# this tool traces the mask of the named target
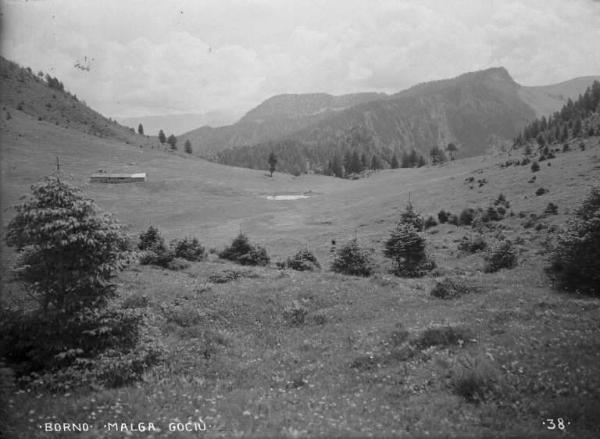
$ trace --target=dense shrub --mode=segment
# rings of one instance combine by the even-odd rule
[[[452,375],[452,385],[456,394],[462,397],[468,402],[477,403],[485,400],[487,396],[496,390],[498,385],[498,372],[491,362],[487,357],[480,356],[478,357],[466,357],[460,360],[458,366],[454,368]]]
[[[470,253],[475,253],[479,251],[485,250],[487,247],[487,243],[482,235],[478,234],[479,235],[469,235],[462,238],[458,245],[458,249]]]
[[[441,225],[447,222],[450,214],[444,210],[440,210],[440,211],[438,214],[438,219]]]
[[[457,226],[459,225],[459,220],[458,216],[454,214],[450,214],[448,217],[447,223]]]
[[[214,283],[225,283],[230,282],[236,280],[240,278],[258,278],[259,275],[249,270],[242,271],[226,269],[220,272],[211,274],[208,278],[208,281]]]
[[[139,239],[138,248],[142,250],[152,251],[156,253],[160,253],[166,250],[164,239],[157,228],[151,225],[147,230],[139,235]]]
[[[505,213],[505,210],[501,207],[496,207],[490,206],[483,212],[482,217],[482,221],[484,222],[495,221],[499,221],[503,219],[503,213]]]
[[[139,263],[142,265],[152,265],[159,266],[164,268],[168,268],[170,263],[172,262],[175,257],[173,252],[165,248],[157,252],[150,250],[142,251],[139,258]]]
[[[174,258],[166,264],[166,268],[170,270],[177,271],[183,270],[189,267],[190,263],[185,259],[181,258]]]
[[[549,202],[544,211],[545,214],[548,215],[557,215],[558,213],[558,206],[555,204],[551,202]]]
[[[443,299],[452,299],[474,292],[475,290],[474,288],[466,284],[463,280],[456,278],[447,278],[439,282],[437,282],[433,289],[430,291],[431,296]]]
[[[425,230],[437,226],[438,224],[434,217],[432,216],[430,216],[425,220],[424,225]]]
[[[459,216],[459,223],[462,225],[471,225],[475,216],[476,211],[472,208],[466,208],[464,209],[463,209]]]
[[[263,266],[268,264],[270,260],[266,250],[261,246],[252,244],[246,235],[240,233],[232,242],[232,244],[219,253],[219,258],[230,260],[241,264],[242,265],[259,265]]]
[[[412,225],[400,223],[392,232],[390,237],[385,244],[384,255],[395,262],[395,266],[394,273],[399,276],[414,277],[418,277],[424,275],[426,271],[433,269],[435,265],[428,257],[425,250],[425,240]]]
[[[600,295],[600,187],[594,187],[568,224],[568,229],[559,235],[558,244],[552,253],[549,267],[547,271],[559,287],[573,291],[579,291],[587,294]]]
[[[491,248],[485,258],[484,272],[495,272],[503,268],[514,268],[517,264],[517,253],[511,242],[508,240],[499,241],[499,242]]]
[[[307,249],[302,249],[296,253],[293,257],[287,259],[285,266],[292,269],[299,271],[311,271],[320,269],[321,267],[317,259],[312,252]]]
[[[0,331],[3,335],[0,345],[0,356],[13,363],[20,376],[38,372],[47,376],[45,380],[51,386],[67,386],[78,380],[81,385],[87,379],[103,384],[113,385],[116,376],[109,369],[120,362],[107,363],[103,360],[109,357],[127,358],[132,352],[143,349],[142,336],[144,332],[143,317],[139,310],[125,309],[112,305],[110,299],[116,297],[116,287],[111,281],[116,271],[122,266],[128,241],[118,225],[106,214],[102,214],[91,200],[84,198],[80,191],[62,182],[59,177],[52,177],[33,187],[33,197],[16,208],[17,214],[8,226],[7,243],[18,250],[17,275],[36,299],[39,307],[26,310],[4,310],[0,323]],[[155,361],[158,352],[149,346],[150,358],[142,360],[139,368],[120,370],[123,380],[135,380],[141,376],[141,370]]]
[[[172,246],[175,257],[184,259],[190,261],[200,261],[204,259],[205,255],[205,250],[196,237],[187,237],[180,240],[176,240],[172,242]]]
[[[361,248],[356,239],[354,239],[338,250],[336,257],[333,262],[331,268],[332,271],[344,274],[368,277],[372,274],[373,267],[369,253],[365,250]]]
[[[289,325],[294,326],[302,325],[305,321],[306,315],[308,314],[308,310],[297,301],[295,300],[285,307],[283,313],[283,318],[285,322]]]
[[[494,206],[497,206],[502,207],[506,209],[510,208],[510,202],[508,201],[503,193],[501,193],[494,202]]]
[[[467,328],[450,326],[442,326],[440,327],[432,327],[425,330],[415,342],[415,343],[419,348],[424,349],[434,346],[438,346],[447,347],[455,345],[459,345],[469,340],[472,336],[471,332]]]

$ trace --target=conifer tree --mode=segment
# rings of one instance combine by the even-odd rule
[[[160,143],[164,145],[166,141],[166,137],[165,134],[162,129],[159,131],[158,138],[160,142]]]
[[[172,134],[168,137],[167,142],[171,147],[174,150],[178,149],[177,148],[177,139],[175,135],[173,134]]]
[[[190,140],[188,139],[187,138],[184,144],[184,149],[186,153],[190,154],[193,152]]]
[[[278,161],[276,156],[274,152],[271,152],[268,158],[269,170],[271,178],[276,168],[277,162]]]

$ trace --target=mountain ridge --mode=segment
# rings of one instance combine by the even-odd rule
[[[481,71],[468,72],[453,78],[422,83],[391,95],[367,93],[358,94],[362,97],[344,108],[332,106],[332,96],[322,93],[298,95],[276,95],[266,100],[250,111],[235,124],[217,129],[198,129],[182,135],[191,140],[197,153],[203,157],[238,166],[249,166],[249,161],[242,158],[251,154],[248,148],[285,141],[289,151],[292,142],[313,147],[317,144],[333,153],[334,147],[349,129],[356,126],[364,128],[371,132],[376,148],[382,151],[380,156],[389,163],[392,155],[415,150],[425,156],[433,145],[444,147],[451,142],[459,146],[459,155],[464,157],[485,154],[491,143],[510,142],[526,123],[541,115],[558,110],[568,98],[576,97],[596,77],[578,78],[553,85],[534,87],[519,85],[504,67],[492,67]],[[298,162],[294,169],[282,169],[290,172],[300,172],[309,157],[298,157]],[[308,167],[320,173],[325,166],[323,153],[317,162]],[[306,110],[324,107],[328,110],[317,113]],[[284,102],[284,111],[274,103]],[[293,102],[302,102],[301,106],[294,108]],[[240,158],[233,153],[240,148]],[[340,100],[352,95],[335,97]]]

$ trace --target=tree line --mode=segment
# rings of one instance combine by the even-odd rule
[[[600,135],[600,127],[595,127],[587,120],[591,114],[600,112],[600,81],[594,81],[592,85],[588,87],[584,93],[579,95],[578,99],[573,101],[570,97],[562,108],[547,117],[545,116],[538,118],[527,124],[514,140],[514,146],[517,147],[536,142],[541,149],[548,143],[563,142],[570,138]]]

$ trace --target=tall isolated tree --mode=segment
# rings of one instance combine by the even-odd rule
[[[81,191],[63,182],[56,175],[32,187],[32,197],[23,204],[16,207],[17,214],[8,225],[7,244],[16,248],[19,253],[18,274],[45,312],[51,311],[69,316],[78,311],[103,306],[115,292],[115,286],[110,282],[115,271],[122,267],[125,238],[119,225],[107,214],[103,214],[91,200],[85,198]]]
[[[166,141],[166,136],[162,129],[159,131],[158,138],[160,142],[160,143],[164,145]]]
[[[187,138],[184,145],[184,149],[186,153],[191,154],[193,152],[190,140],[188,139]]]
[[[372,170],[377,170],[381,169],[381,162],[379,158],[375,153],[372,157],[371,162],[371,166],[370,166]]]
[[[272,177],[274,172],[275,172],[278,159],[277,158],[274,152],[271,152],[269,155],[268,160],[270,176]]]
[[[365,153],[363,152],[361,156],[361,168],[364,170],[368,169],[369,165],[367,157]]]
[[[350,167],[349,173],[360,173],[362,170],[361,164],[360,157],[357,150],[354,150],[351,156]]]
[[[167,142],[171,147],[171,149],[176,150],[177,148],[177,139],[175,135],[173,134],[172,134],[168,137]]]
[[[144,129],[142,124],[141,122],[138,126],[138,134],[143,135],[144,135]]]
[[[413,167],[418,166],[419,158],[419,157],[417,154],[416,150],[412,149],[410,154],[409,155],[409,167]]]
[[[411,165],[409,156],[407,152],[405,151],[403,151],[401,161],[401,167],[403,168],[407,168],[412,167]]]
[[[54,384],[72,387],[85,379],[85,385],[103,383],[114,386],[140,379],[145,369],[158,361],[160,354],[158,345],[138,345],[142,339],[142,333],[150,334],[147,329],[142,329],[142,313],[122,308],[110,300],[118,295],[113,276],[126,264],[128,240],[118,223],[108,214],[103,212],[78,189],[63,182],[58,174],[32,186],[32,194],[23,204],[16,206],[16,216],[9,222],[6,243],[17,250],[16,274],[37,304],[20,310],[8,320],[1,320],[0,356],[18,364],[19,372],[25,374],[42,371],[54,372],[64,368],[76,367],[62,375],[54,375]]]
[[[458,150],[457,146],[453,143],[452,142],[447,145],[446,150],[448,151],[450,158],[450,160],[454,160],[455,158],[455,152],[459,151]]]
[[[344,174],[341,157],[336,153],[332,158],[329,163],[329,169],[332,175],[339,178],[344,178]]]
[[[438,146],[434,146],[430,151],[431,163],[434,165],[444,163],[446,159],[444,153]]]

